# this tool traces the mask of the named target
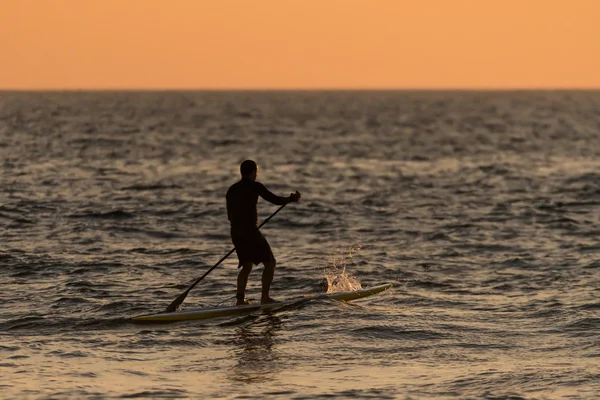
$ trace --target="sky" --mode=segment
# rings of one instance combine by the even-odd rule
[[[600,1],[594,0],[8,0],[0,0],[0,89],[365,89],[437,89],[600,88]]]

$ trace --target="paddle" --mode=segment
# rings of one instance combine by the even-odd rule
[[[175,312],[179,306],[183,303],[189,292],[213,270],[219,265],[235,251],[235,247],[230,251],[203,275],[199,278],[184,292],[180,295],[166,308],[165,312]],[[280,211],[285,207],[286,203],[279,208],[272,214],[261,223],[258,228],[259,229],[263,226]]]

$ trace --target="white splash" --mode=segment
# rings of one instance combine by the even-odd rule
[[[327,285],[326,293],[331,293],[360,290],[362,287],[358,279],[347,272],[347,265],[352,262],[355,254],[361,249],[362,245],[360,244],[355,247],[351,247],[345,252],[339,248],[337,254],[333,255],[329,265],[324,270],[324,275]]]

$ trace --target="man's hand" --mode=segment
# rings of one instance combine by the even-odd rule
[[[289,197],[291,203],[292,202],[298,202],[301,197],[301,195],[297,190],[295,193],[291,193]]]

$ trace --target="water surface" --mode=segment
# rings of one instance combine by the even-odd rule
[[[272,92],[4,93],[0,93],[0,151],[2,163],[0,206],[0,278],[2,283],[0,317],[0,398],[234,398],[528,398],[592,398],[600,396],[600,277],[600,92]],[[278,195],[301,190],[303,201],[288,206],[263,228],[279,262],[272,295],[282,300],[320,292],[324,271],[349,274],[365,287],[393,281],[393,290],[350,304],[321,300],[276,313],[161,325],[134,325],[129,317],[162,310],[231,248],[224,199],[227,188],[238,179],[238,164],[248,157],[260,163],[259,179]],[[234,255],[188,295],[184,309],[234,303],[236,263]],[[248,297],[260,297],[260,267],[250,278]],[[262,201],[259,206],[261,220],[277,208]]]

